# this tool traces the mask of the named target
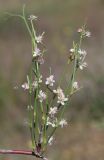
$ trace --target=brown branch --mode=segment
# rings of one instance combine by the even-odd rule
[[[40,158],[44,160],[46,160],[48,159],[39,154],[32,151],[24,150],[10,150],[0,149],[0,154],[12,154],[25,155],[36,156],[34,157]]]

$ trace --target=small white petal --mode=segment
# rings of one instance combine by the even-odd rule
[[[73,49],[72,47],[70,50],[71,53],[74,53],[75,51],[74,47]]]
[[[86,62],[84,62],[78,67],[82,70],[86,67],[88,66]]]
[[[62,128],[67,125],[67,121],[64,119],[62,119],[59,123],[59,124]]]
[[[28,90],[29,88],[29,84],[25,82],[26,83],[22,84],[22,88],[24,88],[24,90]]]
[[[35,36],[37,37],[35,38],[37,43],[42,43],[44,32],[40,35],[39,36]]]
[[[53,136],[51,137],[50,138],[48,142],[49,145],[52,145],[53,141]]]
[[[84,29],[80,28],[76,31],[80,33],[84,31],[82,30]]]
[[[85,32],[86,36],[87,37],[91,37],[91,32],[87,31]]]
[[[30,17],[28,19],[32,21],[33,20],[37,20],[37,16],[33,15],[30,15]]]
[[[75,89],[76,89],[80,88],[78,86],[78,82],[74,82],[73,85],[74,90]]]
[[[78,52],[80,55],[86,56],[87,52],[84,50],[79,49]]]

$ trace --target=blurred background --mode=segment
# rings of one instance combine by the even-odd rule
[[[78,36],[76,32],[79,27],[82,26],[87,18],[87,25],[92,35],[90,39],[84,40],[83,47],[88,53],[86,60],[89,66],[78,74],[77,82],[84,88],[73,97],[65,115],[67,117],[69,125],[66,128],[57,130],[55,141],[53,146],[49,147],[47,154],[50,160],[58,160],[56,159],[65,160],[104,160],[104,0],[28,0],[6,0],[8,1],[0,0],[0,148],[11,149],[11,148],[20,149],[29,148],[30,135],[28,127],[26,125],[27,117],[27,112],[26,108],[28,104],[27,94],[23,92],[20,87],[21,85],[26,79],[31,63],[31,45],[30,38],[23,22],[19,19],[15,17],[10,17],[4,13],[6,12],[21,13],[23,4],[26,4],[26,15],[34,14],[39,17],[36,23],[36,28],[38,33],[45,31],[44,39],[44,43],[47,49],[46,60],[47,60],[42,69],[46,78],[48,74],[49,72],[49,67],[51,67],[57,81],[66,62],[73,40],[77,40]],[[31,158],[26,156],[0,155],[0,160],[31,160],[36,158]],[[70,68],[67,68],[65,76],[70,72]],[[14,89],[16,85],[19,86],[19,90]],[[63,82],[63,89],[65,84]]]

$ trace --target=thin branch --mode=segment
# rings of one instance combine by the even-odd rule
[[[48,159],[44,157],[38,153],[32,152],[34,151],[24,150],[10,150],[0,149],[0,154],[12,154],[25,155],[36,156],[34,157],[41,158],[42,160],[46,160]]]

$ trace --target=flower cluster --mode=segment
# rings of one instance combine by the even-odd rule
[[[87,31],[85,28],[85,26],[82,26],[84,27],[78,29],[78,33],[80,33],[80,39],[79,44],[73,44],[73,48],[70,49],[70,54],[69,58],[71,61],[75,60],[75,65],[76,69],[80,68],[78,69],[82,70],[88,66],[87,62],[85,60],[85,56],[86,58],[87,52],[83,49],[81,49],[81,44],[82,40],[86,37],[91,37],[91,32]],[[78,90],[79,90],[78,82],[74,81],[74,80],[73,78],[72,89],[71,94],[72,94]]]
[[[46,94],[41,90],[40,89],[38,97],[40,102],[42,103],[46,98]]]
[[[82,27],[83,28],[79,28],[78,31],[80,33],[84,36],[87,37],[91,37],[91,32],[87,31]]]
[[[57,125],[58,122],[56,117],[47,117],[47,126],[49,126],[53,127],[53,128],[57,126],[58,124]]]
[[[80,57],[79,60],[79,67],[82,71],[86,66],[87,68],[87,63],[85,62],[84,61],[85,58],[87,54],[88,53],[84,50],[79,49],[78,52]]]
[[[54,117],[54,116],[57,112],[57,110],[58,112],[57,107],[51,107],[49,111],[49,115],[52,117]]]
[[[39,85],[41,82],[42,84],[42,75],[41,75],[37,78],[35,78],[37,79],[33,81],[31,85],[31,89],[34,91]],[[21,87],[25,90],[29,90],[30,89],[30,85],[29,82],[25,82],[24,85],[23,83]]]
[[[61,126],[61,128],[62,128],[67,125],[67,121],[64,119],[63,119],[59,121],[58,120],[56,117],[48,117],[47,120],[47,126],[50,126],[54,128],[54,127]]]
[[[45,84],[50,86],[54,86],[53,85],[55,82],[54,77],[55,76],[51,75],[50,76],[46,78],[46,80]]]
[[[87,54],[88,53],[84,50],[79,49],[77,52],[79,55],[78,62],[78,66],[82,71],[86,66],[87,68],[87,63],[85,62],[84,61],[85,58]],[[74,48],[71,48],[70,51],[71,53],[75,54],[75,52],[76,52]]]
[[[65,102],[68,101],[68,98],[66,97],[65,96],[62,89],[59,87],[58,86],[57,90],[53,90],[53,92],[57,95],[58,99],[57,103],[62,104],[60,105],[65,105]]]

